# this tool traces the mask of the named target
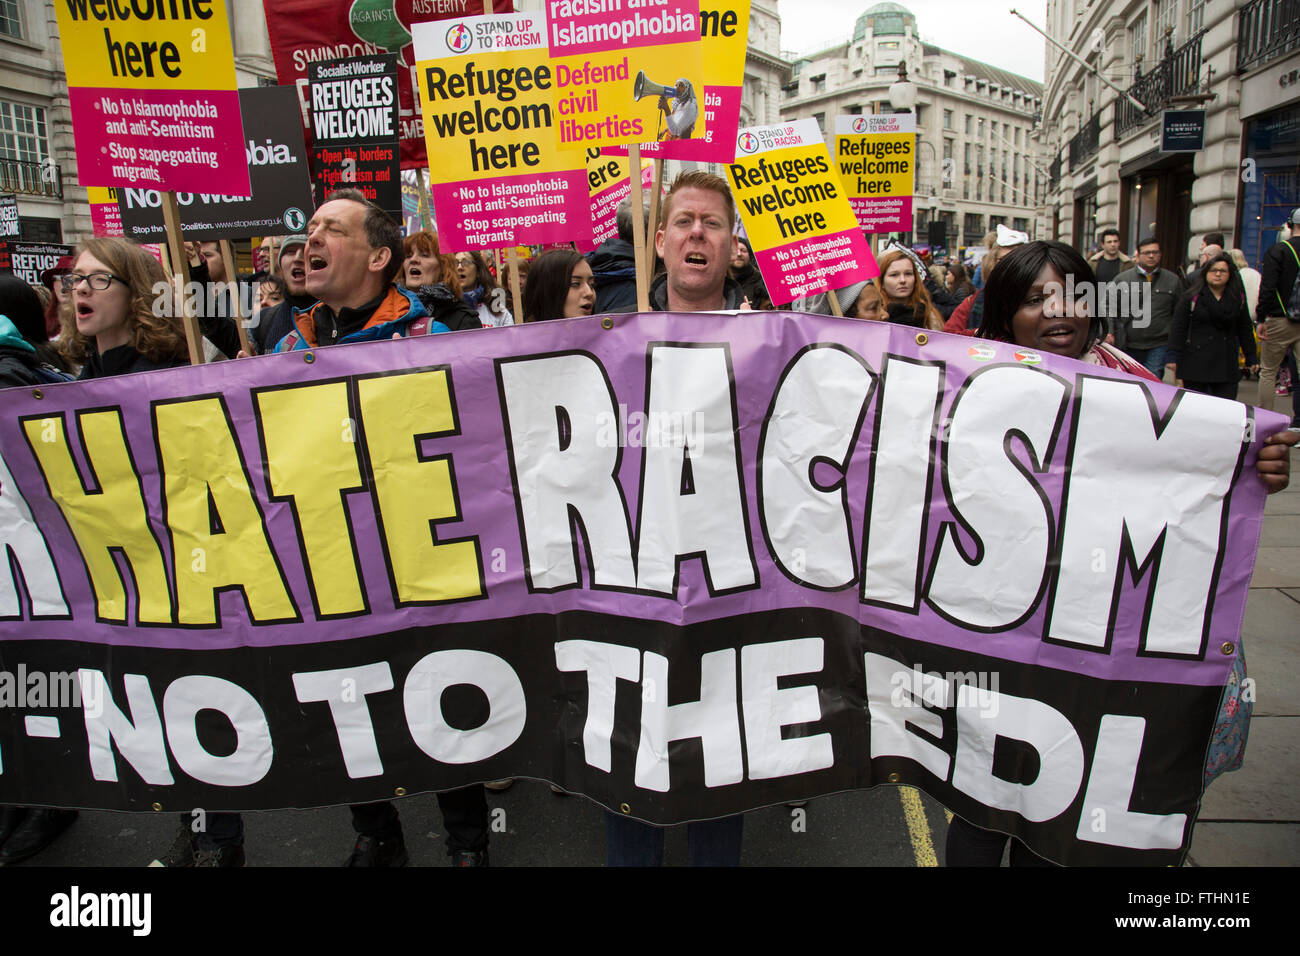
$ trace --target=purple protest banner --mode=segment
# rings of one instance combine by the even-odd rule
[[[139,809],[246,809],[354,803],[514,775],[544,779],[653,823],[679,822],[886,782],[919,786],[969,821],[1013,834],[1058,863],[1178,863],[1199,807],[1208,742],[1238,644],[1265,496],[1253,464],[1262,439],[1286,426],[1284,417],[1006,344],[872,323],[784,313],[599,317],[363,344],[3,393],[0,420],[0,543],[13,556],[0,583],[0,803]]]

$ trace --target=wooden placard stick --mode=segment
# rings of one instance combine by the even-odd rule
[[[634,143],[628,147],[628,158],[631,177],[631,189],[630,193],[632,217],[634,253],[635,279],[638,312],[649,312],[648,282],[645,269],[646,243],[643,197],[640,170],[640,144]]]
[[[513,324],[523,324],[522,309],[523,308],[519,270],[519,260],[516,247],[511,245],[506,251],[506,262],[510,273],[509,280],[514,308],[513,313]]]
[[[185,293],[185,286],[189,280],[188,260],[184,247],[175,191],[161,192],[167,247],[171,265],[171,278],[175,296],[175,304],[179,307],[191,365],[200,365],[204,363],[202,340],[192,306],[192,302]]]
[[[652,191],[650,198],[646,243],[647,249],[645,268],[647,276],[652,278],[655,271],[656,252],[653,237],[657,230],[657,224],[661,199],[664,160],[660,157],[653,160],[654,167]],[[639,168],[635,173],[639,181],[640,173]]]
[[[828,301],[832,314],[838,317],[842,317],[843,313],[836,294],[836,290],[832,289],[827,291]]]
[[[230,242],[223,239],[219,244],[221,254],[228,283],[233,291],[232,297],[233,303],[233,318],[236,323],[241,350],[247,355],[251,356],[255,354],[248,333],[244,318],[234,256]]]

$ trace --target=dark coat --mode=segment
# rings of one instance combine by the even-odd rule
[[[1256,364],[1256,350],[1248,308],[1243,293],[1228,288],[1219,300],[1206,288],[1195,294],[1184,294],[1176,305],[1168,345],[1169,361],[1177,363],[1177,376],[1185,381],[1201,383],[1223,383],[1239,381],[1238,351],[1244,352],[1247,366]]]
[[[1300,270],[1297,266],[1296,260],[1287,244],[1300,255],[1300,235],[1284,243],[1278,242],[1266,251],[1261,263],[1261,280],[1255,320],[1262,322],[1269,316],[1286,316],[1285,305],[1293,289]]]
[[[95,379],[130,373],[188,366],[189,362],[187,355],[155,361],[138,352],[131,345],[123,345],[110,349],[101,355],[97,352],[92,341],[78,380]]]
[[[604,241],[587,259],[593,273],[596,290],[595,313],[625,311],[629,305],[635,311],[636,296],[634,251],[632,242],[617,237]]]

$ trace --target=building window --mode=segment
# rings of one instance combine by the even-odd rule
[[[1131,52],[1131,58],[1135,61],[1145,61],[1148,50],[1148,24],[1147,13],[1144,9],[1128,28],[1129,47]]]
[[[12,37],[19,38],[23,37],[20,0],[0,0],[0,34]]]
[[[1194,34],[1202,29],[1204,21],[1204,11],[1206,0],[1190,0],[1188,15],[1188,26],[1187,35],[1189,38]]]
[[[847,111],[849,115],[861,115],[862,111],[862,107],[859,105],[849,106]]]
[[[977,135],[982,141],[985,137],[985,119],[979,117],[977,127],[978,131]]]
[[[968,136],[973,134],[973,128],[974,118],[970,115],[965,116],[965,132]]]
[[[1014,130],[1014,144],[1017,148],[1021,146],[1021,128],[1017,127]]]
[[[1013,221],[1013,228],[1014,230],[1026,233],[1028,232],[1028,220],[1025,218],[1015,218]]]
[[[953,130],[953,111],[949,109],[945,109],[943,112],[943,128],[946,130]]]
[[[813,93],[823,92],[825,89],[826,74],[824,73],[810,78]]]
[[[35,163],[43,162],[49,155],[46,143],[46,126],[45,111],[37,107],[0,100],[0,159],[4,159]]]
[[[964,171],[966,175],[970,175],[971,171],[972,144],[966,143],[964,146]]]
[[[954,141],[950,138],[945,138],[943,148],[943,158],[949,160],[953,158],[953,151]]]
[[[1162,57],[1164,52],[1166,31],[1170,31],[1169,36],[1169,43],[1176,47],[1178,42],[1177,35],[1177,25],[1179,0],[1157,0],[1155,27],[1155,40],[1157,44],[1157,58]]]
[[[814,118],[823,134],[825,133],[825,113],[814,113]]]

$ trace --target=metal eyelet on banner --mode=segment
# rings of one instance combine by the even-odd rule
[[[152,810],[156,812],[161,812],[163,809],[162,805],[156,802],[152,804]]]
[[[1223,655],[1228,656],[1232,655],[1235,651],[1235,644],[1232,642],[1224,642],[1221,647],[1221,651]]]
[[[916,344],[923,346],[928,343],[928,335],[923,332],[917,334],[915,338]]]
[[[394,791],[395,796],[400,797],[405,796],[407,792],[405,787],[397,787]]]
[[[603,329],[608,330],[612,329],[614,324],[612,317],[606,317],[602,319],[601,325]]]
[[[304,355],[304,361],[308,364],[314,363],[315,358],[313,352],[308,351]]]
[[[888,782],[893,783],[899,783],[901,779],[900,773],[895,772],[891,772],[887,778]]]
[[[622,814],[630,814],[631,810],[630,806],[626,803],[621,803],[619,809]]]
[[[38,400],[43,399],[43,391],[40,389],[33,389],[33,397]]]

